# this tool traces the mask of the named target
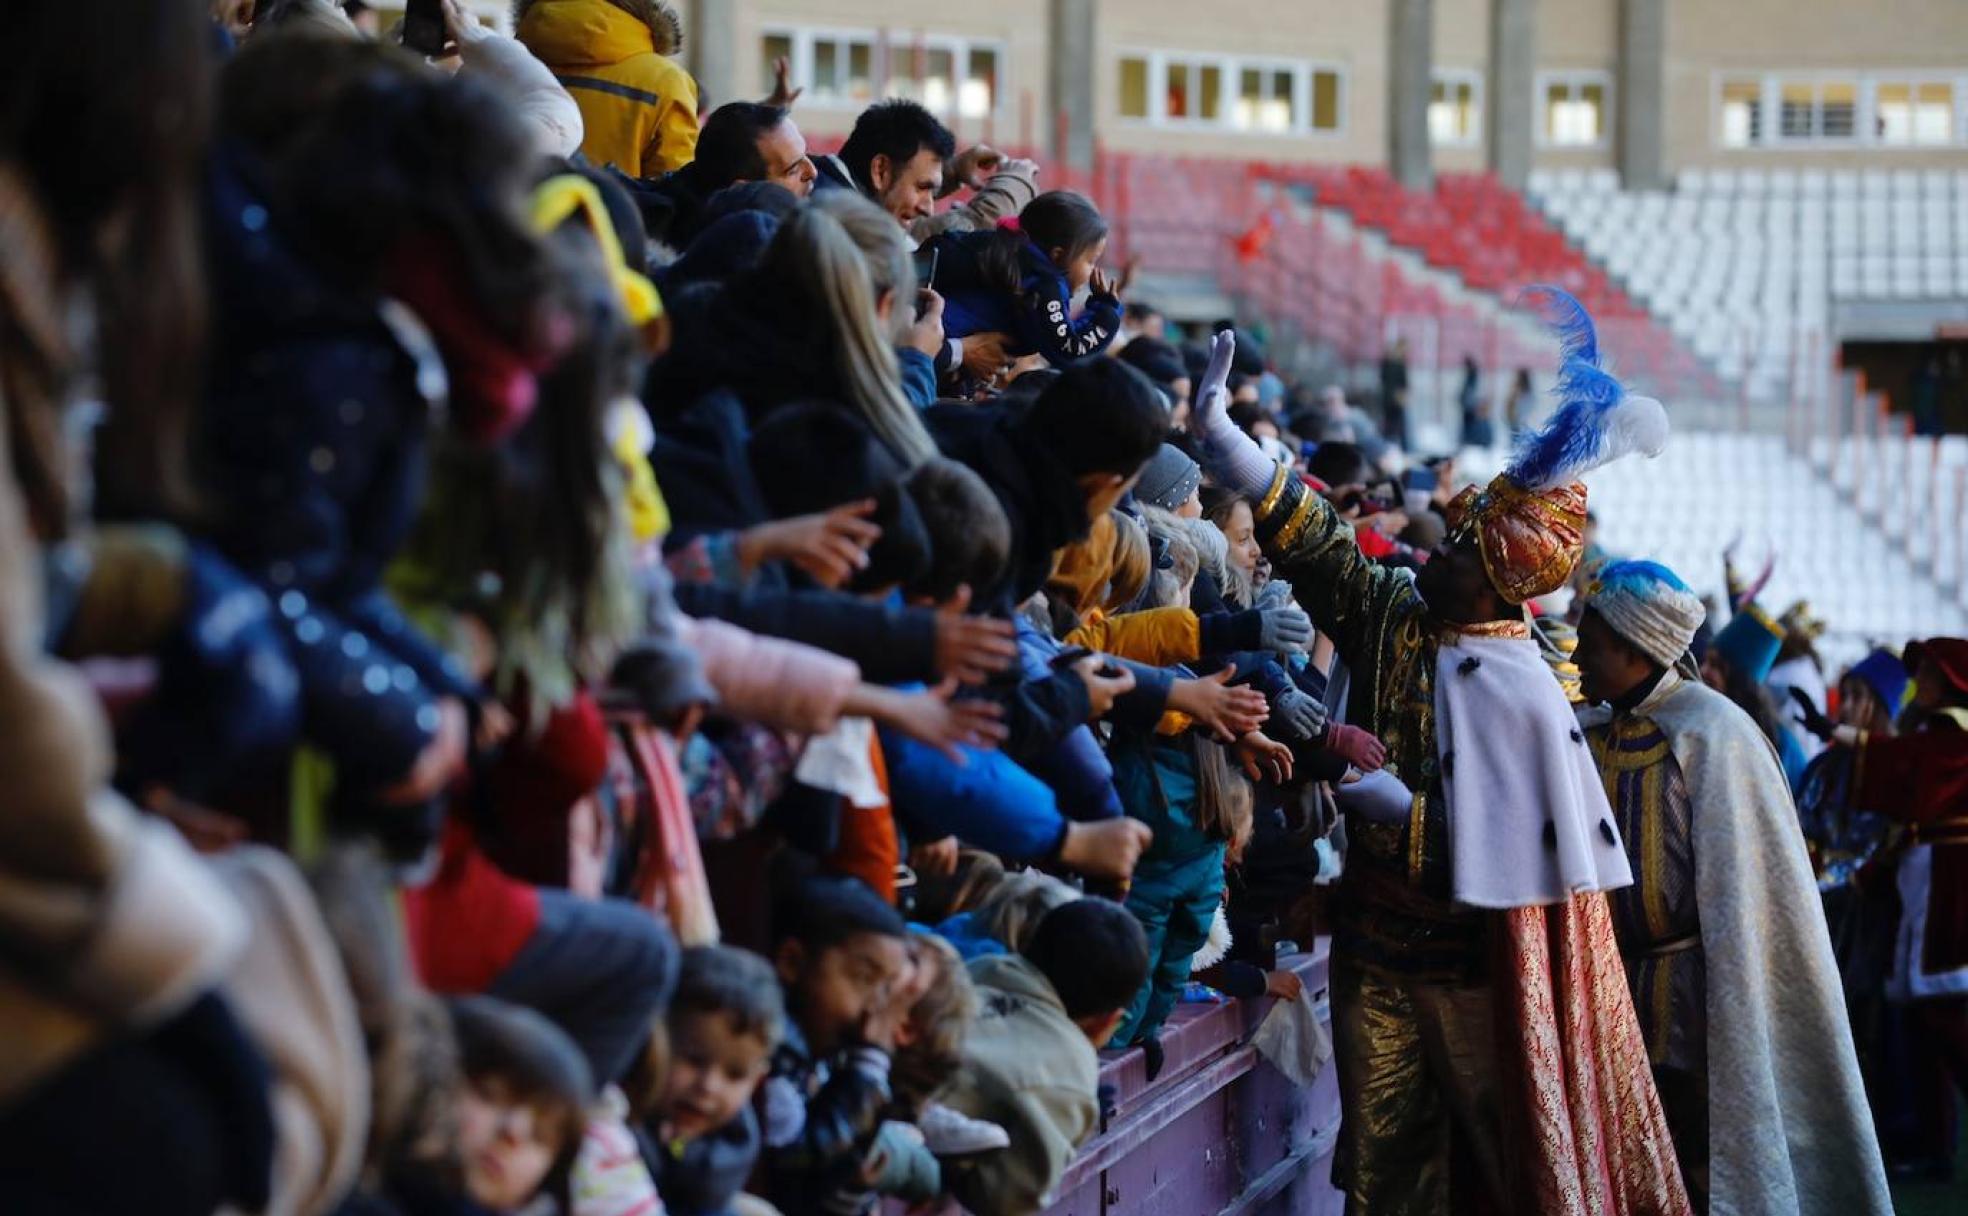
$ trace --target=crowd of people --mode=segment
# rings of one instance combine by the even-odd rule
[[[876,102],[832,156],[809,151],[784,63],[772,97],[708,104],[674,56],[685,31],[658,0],[519,0],[511,38],[442,0],[442,28],[377,30],[367,5],[326,0],[24,0],[7,14],[17,68],[0,89],[0,707],[0,1167],[10,1212],[849,1216],[952,1199],[982,1216],[1039,1212],[1110,1112],[1099,1053],[1139,1048],[1154,1080],[1170,1015],[1184,1000],[1269,999],[1324,1035],[1288,945],[1331,933],[1331,1046],[1345,1118],[1334,1177],[1357,1212],[1886,1212],[1876,1120],[1895,1159],[1944,1168],[1948,1076],[1968,1087],[1968,641],[1879,651],[1826,688],[1803,609],[1773,620],[1734,578],[1726,627],[1673,571],[1596,548],[1581,475],[1668,441],[1665,411],[1606,372],[1588,315],[1560,291],[1536,295],[1563,353],[1550,420],[1525,429],[1508,468],[1482,487],[1412,455],[1397,353],[1377,420],[1332,388],[1301,395],[1227,322],[1192,341],[1135,298],[1095,201],[1043,187],[1041,166],[957,140],[913,101]]]

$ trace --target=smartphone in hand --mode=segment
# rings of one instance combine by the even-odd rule
[[[407,0],[402,28],[402,42],[406,49],[427,56],[442,55],[448,40],[448,33],[440,0]]]

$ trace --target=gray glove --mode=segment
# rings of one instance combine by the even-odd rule
[[[1274,730],[1282,739],[1304,742],[1321,738],[1326,731],[1328,720],[1327,710],[1323,704],[1300,689],[1293,687],[1285,690],[1274,699],[1267,730]]]
[[[1306,652],[1314,637],[1313,625],[1308,615],[1295,604],[1282,607],[1264,609],[1261,613],[1260,649],[1287,655]]]

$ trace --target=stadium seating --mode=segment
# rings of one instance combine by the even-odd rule
[[[1609,175],[1533,174],[1527,191],[1549,217],[1651,311],[1754,401],[1782,400],[1828,356],[1823,346],[1832,300],[1919,300],[1968,296],[1968,170],[1743,170],[1685,170],[1673,192],[1622,192]]]
[[[1699,590],[1721,598],[1722,574],[1718,555],[1734,541],[1747,575],[1773,552],[1777,562],[1761,602],[1775,613],[1801,598],[1834,627],[1818,647],[1829,668],[1856,661],[1875,642],[1968,630],[1968,604],[1957,594],[1962,556],[1960,519],[1948,502],[1958,483],[1954,469],[1968,470],[1968,440],[1868,439],[1865,451],[1832,452],[1823,441],[1813,450],[1794,454],[1781,436],[1682,431],[1659,460],[1615,462],[1587,478],[1603,544],[1614,554],[1645,555],[1667,563]],[[1921,505],[1949,508],[1937,515]]]

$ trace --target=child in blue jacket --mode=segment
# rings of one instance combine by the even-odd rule
[[[1117,285],[1097,268],[1107,246],[1108,224],[1094,205],[1080,194],[1055,190],[1038,196],[1019,216],[990,231],[943,234],[930,242],[920,256],[935,265],[935,289],[945,297],[945,336],[956,339],[987,332],[1009,333],[1013,340],[1006,350],[1013,355],[1040,354],[1056,366],[1101,354],[1118,334],[1121,309]],[[1092,288],[1085,309],[1075,318],[1071,304],[1079,291]]]

